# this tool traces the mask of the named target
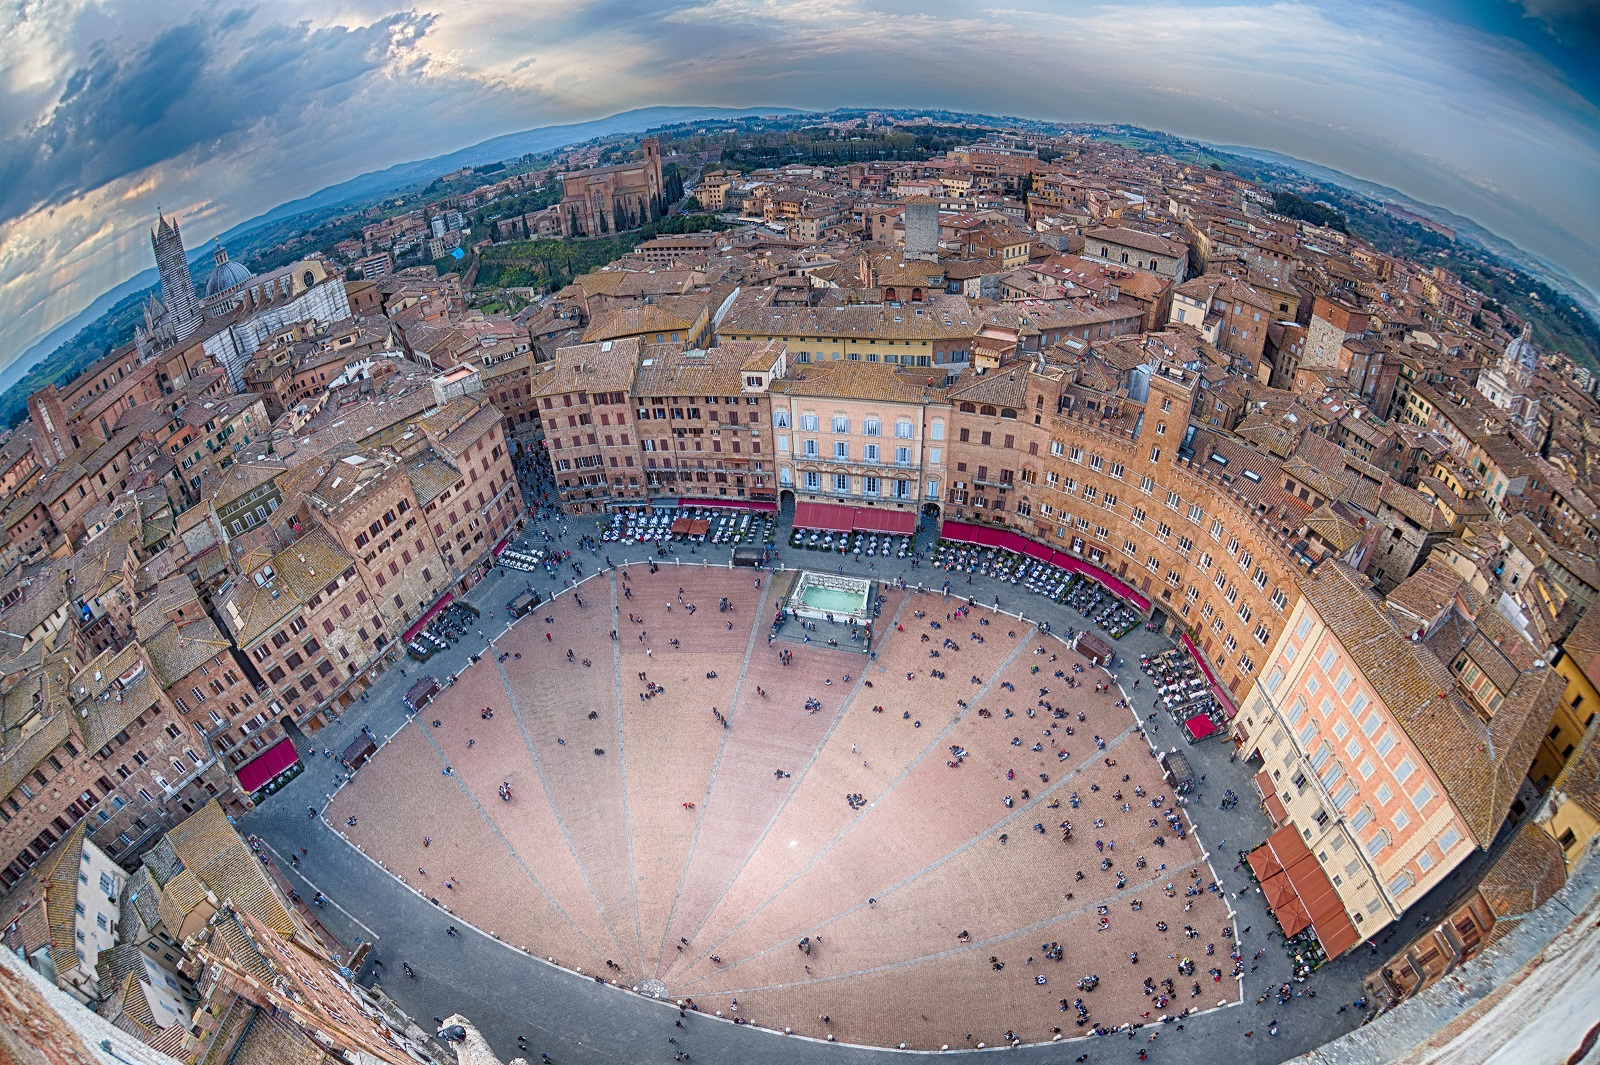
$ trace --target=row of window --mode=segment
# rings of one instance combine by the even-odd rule
[[[837,495],[859,494],[872,498],[886,498],[898,500],[909,500],[913,498],[913,482],[905,479],[886,481],[872,475],[853,479],[849,474],[833,474],[827,478],[828,490]],[[806,491],[823,492],[824,475],[817,471],[802,471],[802,485]],[[792,474],[788,467],[780,469],[780,484],[791,488],[793,484]],[[928,483],[929,498],[937,498],[938,482],[931,479]],[[852,492],[853,481],[859,485],[858,491]]]
[[[813,439],[806,439],[801,442],[801,454],[803,458],[817,460],[822,457],[818,441]],[[830,456],[833,461],[846,462],[851,461],[850,448],[848,443],[841,441],[835,441]],[[862,447],[862,461],[869,463],[878,463],[883,461],[881,448],[875,444],[867,444]],[[899,466],[910,466],[912,462],[912,449],[908,447],[895,447],[893,462]]]
[[[1414,814],[1405,807],[1390,807],[1397,797],[1406,797],[1417,818],[1426,820],[1428,807],[1437,796],[1425,780],[1409,793],[1404,786],[1418,771],[1410,756],[1404,756],[1390,769],[1386,760],[1398,745],[1393,731],[1364,693],[1355,689],[1342,709],[1325,695],[1318,702],[1318,717],[1310,714],[1305,699],[1297,696],[1284,718],[1336,811],[1346,811],[1364,791],[1371,800],[1350,813],[1349,827],[1358,838],[1375,819],[1374,805],[1384,812],[1386,827],[1378,827],[1363,845],[1368,856],[1375,859],[1393,843],[1393,833],[1404,832],[1412,823]],[[1355,681],[1330,642],[1317,662],[1320,673],[1342,700]],[[1432,845],[1445,855],[1462,839],[1458,830],[1452,825],[1433,844],[1423,843],[1415,858],[1419,872],[1427,873],[1434,863]],[[1282,666],[1275,667],[1264,684],[1270,694],[1281,685],[1284,669],[1298,657],[1299,650],[1292,642],[1285,645]],[[1409,872],[1403,870],[1387,888],[1396,899],[1415,883]],[[1379,763],[1390,771],[1395,787],[1380,779],[1375,788],[1366,783],[1375,776]],[[1307,675],[1302,689],[1313,697],[1323,685],[1316,673]],[[1297,638],[1303,640],[1311,633],[1311,619],[1305,616],[1295,630]],[[1339,752],[1355,766],[1362,785],[1350,777]],[[1377,762],[1368,754],[1363,735],[1377,755]],[[1321,737],[1323,723],[1327,723],[1332,739]],[[1303,789],[1306,781],[1303,775],[1296,775],[1295,784]],[[1283,739],[1282,729],[1272,738],[1275,746]],[[1326,823],[1326,814],[1319,814],[1318,823]]]
[[[901,439],[914,439],[916,434],[914,421],[901,419],[894,423],[894,437]],[[852,424],[849,416],[836,414],[831,417],[831,432],[843,435],[852,433]],[[883,421],[877,418],[865,418],[862,423],[862,436],[883,436]],[[803,412],[799,418],[801,431],[819,432],[820,422],[818,415],[812,412]],[[780,408],[773,411],[773,423],[775,428],[791,428],[790,411]],[[943,423],[941,419],[930,424],[929,434],[932,439],[938,440],[943,438]]]

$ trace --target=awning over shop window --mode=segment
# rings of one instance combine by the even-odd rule
[[[941,537],[964,543],[1007,550],[1050,563],[1069,572],[1080,574],[1098,582],[1110,592],[1142,611],[1150,610],[1151,602],[1130,585],[1101,567],[1076,556],[1053,550],[1016,532],[967,522],[945,521],[941,528]]]
[[[241,789],[247,793],[256,791],[300,760],[291,740],[286,737],[237,771]]]
[[[942,523],[941,534],[943,538],[976,545],[1020,551],[1020,547],[1016,546],[1023,538],[1007,530],[971,523],[949,520]]]
[[[1281,825],[1287,821],[1287,814],[1284,806],[1276,791],[1273,783],[1267,770],[1262,770],[1255,776],[1255,784],[1262,801],[1275,825]]]
[[[1337,957],[1361,940],[1327,874],[1318,863],[1293,824],[1286,824],[1271,835],[1263,845],[1250,853],[1248,859],[1259,880],[1264,896],[1286,935],[1292,936],[1310,926],[1329,958]]]
[[[1033,559],[1046,562],[1051,562],[1055,554],[1053,550],[1047,546],[1033,541],[1027,541],[1024,546],[1024,554]]]
[[[408,642],[412,639],[426,626],[428,622],[453,600],[453,593],[447,592],[414,623],[407,629],[404,635],[403,642]]]
[[[795,528],[837,532],[847,532],[852,529],[854,522],[854,508],[845,506],[807,502],[797,503],[794,522]]]
[[[853,517],[853,528],[858,531],[869,533],[884,533],[896,535],[910,535],[915,531],[916,516],[913,512],[864,507],[855,507]]]
[[[1180,641],[1190,654],[1205,677],[1211,690],[1226,711],[1227,715],[1230,720],[1237,715],[1237,707],[1228,691],[1215,676],[1200,649],[1186,633],[1180,633]]]

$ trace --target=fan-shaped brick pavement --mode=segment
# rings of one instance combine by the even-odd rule
[[[1063,645],[1005,616],[929,593],[886,592],[874,660],[853,651],[767,639],[775,602],[748,570],[634,567],[585,582],[582,608],[568,594],[512,627],[345,786],[326,812],[370,857],[465,920],[537,955],[633,986],[659,980],[671,997],[773,1028],[855,1043],[933,1048],[1080,1034],[1070,1002],[1082,997],[1093,1022],[1107,1027],[1236,999],[1228,911],[1193,835],[1179,839],[1164,819],[1173,799],[1117,691],[1095,692],[1108,678]],[[1143,991],[1145,978],[1176,988],[1165,1007]],[[1090,973],[1101,978],[1092,993],[1073,986]],[[1060,944],[1061,961],[1046,958],[1044,945]]]

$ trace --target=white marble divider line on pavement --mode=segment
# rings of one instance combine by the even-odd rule
[[[525,947],[511,943],[503,939],[495,932],[483,929],[442,904],[436,903],[381,861],[366,852],[360,845],[353,842],[342,832],[336,830],[335,834],[361,857],[378,869],[402,888],[423,902],[451,918],[451,922],[476,933],[486,939],[532,960],[567,973],[576,973],[588,979],[594,978],[581,967],[569,967],[555,961],[553,956],[540,957]],[[605,980],[604,984],[623,990],[634,990],[614,980]],[[350,915],[359,925],[359,920]],[[349,913],[340,907],[341,912]]]
[[[635,921],[635,937],[640,953],[640,975],[644,972],[645,960],[638,890],[639,878],[634,849],[634,837],[628,791],[627,751],[626,747],[622,692],[620,642],[618,635],[620,607],[618,587],[621,582],[613,571],[607,570],[607,605],[611,623],[610,638],[613,648],[613,683],[615,695],[616,729],[616,754],[619,767],[623,820],[628,857],[630,889],[632,896]]]
[[[780,817],[788,807],[789,800],[797,794],[809,771],[819,758],[862,689],[867,679],[867,674],[870,670],[870,665],[867,671],[861,672],[835,714],[833,721],[815,745],[810,757],[801,769],[798,781],[794,784],[748,851],[738,870],[725,882],[723,891],[707,911],[696,931],[703,927],[726,898],[728,893],[763,844]],[[802,875],[812,867],[823,852],[819,850],[804,867],[781,886],[777,891],[772,893],[735,925],[710,945],[703,947],[694,959],[684,958],[692,963],[707,956],[723,942],[739,931],[770,904]],[[886,624],[896,624],[911,601],[911,596],[906,596]],[[875,807],[878,801],[904,777],[904,773],[884,789],[868,806]],[[753,628],[750,645],[747,649],[747,656],[754,651],[755,638],[759,631],[759,624]],[[930,743],[934,745],[953,728],[958,717]],[[770,582],[768,588],[764,590],[760,606],[767,602],[767,594],[771,587]],[[727,968],[735,967],[743,961],[737,961]],[[841,832],[834,842],[844,834]],[[858,822],[853,818],[852,825]],[[831,843],[824,850],[831,848]]]
[[[661,977],[661,960],[665,955],[666,940],[677,918],[678,908],[699,841],[710,798],[714,790],[716,777],[731,737],[731,724],[737,705],[742,697],[752,658],[757,649],[757,641],[761,628],[760,619],[766,614],[773,587],[770,581],[762,590],[755,607],[755,612],[739,672],[729,703],[726,723],[720,733],[716,753],[702,798],[696,809],[694,826],[663,931],[662,945],[654,974],[657,979]],[[697,930],[709,917],[712,910],[707,910]],[[668,968],[668,972],[679,963],[675,960]],[[713,907],[726,895],[726,884],[723,893]]]
[[[372,941],[376,942],[382,937],[348,910],[328,896],[307,876],[295,865],[284,860],[280,854],[265,840],[260,840],[260,845],[274,856],[281,870],[285,871],[285,876],[295,875],[320,896],[331,906],[366,932]]]

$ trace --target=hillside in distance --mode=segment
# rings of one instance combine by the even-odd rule
[[[1439,262],[1519,317],[1534,322],[1536,342],[1600,369],[1600,302],[1569,275],[1467,219],[1382,186],[1312,163],[1262,149],[1212,145],[1130,125],[1058,123],[955,112],[894,109],[878,113],[900,122],[920,118],[954,124],[1075,132],[1234,171],[1272,190],[1316,186],[1315,195],[1349,218],[1352,231],[1384,251]],[[730,121],[771,116],[778,130],[800,121],[861,114],[857,109],[819,114],[787,108],[652,107],[628,111],[590,122],[544,127],[504,135],[445,154],[366,173],[271,209],[219,235],[237,260],[256,258],[289,232],[310,232],[358,207],[419,190],[452,171],[528,157],[608,137],[696,121]],[[150,268],[101,296],[80,314],[45,335],[0,375],[0,420],[11,425],[24,413],[27,394],[51,382],[65,380],[131,337],[144,297],[156,285],[156,271]],[[1456,228],[1460,238],[1453,242],[1383,212],[1388,202]],[[210,249],[191,249],[191,261],[203,278]]]
[[[1594,370],[1600,370],[1600,300],[1567,273],[1498,236],[1468,218],[1412,198],[1393,189],[1280,153],[1239,146],[1220,146],[1128,125],[1075,125],[1067,128],[1103,140],[1231,171],[1275,193],[1288,192],[1327,208],[1348,231],[1382,252],[1444,267],[1486,297],[1486,308],[1502,307],[1533,326],[1533,340],[1543,350],[1561,352]],[[1457,230],[1453,240],[1385,210],[1390,204]]]
[[[793,109],[778,107],[725,108],[660,106],[631,110],[588,122],[540,127],[500,136],[441,155],[371,171],[278,206],[229,229],[217,237],[240,260],[253,250],[247,236],[272,224],[346,208],[424,184],[441,175],[461,169],[544,152],[598,138],[678,123],[797,113]],[[100,296],[81,312],[37,338],[0,376],[0,420],[10,423],[23,403],[11,394],[23,385],[22,398],[43,385],[78,371],[130,337],[145,294],[157,286],[157,273],[152,266]],[[189,248],[191,267],[203,270],[211,258],[210,248]]]
[[[1455,229],[1459,236],[1464,236],[1546,284],[1562,291],[1580,303],[1588,313],[1600,319],[1600,299],[1563,269],[1523,249],[1480,225],[1470,218],[1436,205],[1417,200],[1393,188],[1352,176],[1335,169],[1267,150],[1229,145],[1216,145],[1217,150],[1294,169],[1307,176],[1340,186],[1384,203],[1391,203]]]
[[[544,152],[605,136],[634,132],[675,123],[797,113],[793,109],[776,107],[731,108],[658,106],[627,111],[589,122],[541,127],[500,136],[449,153],[369,172],[281,205],[226,232],[220,238],[225,242],[269,223],[327,207],[348,205],[427,181],[452,171]]]

